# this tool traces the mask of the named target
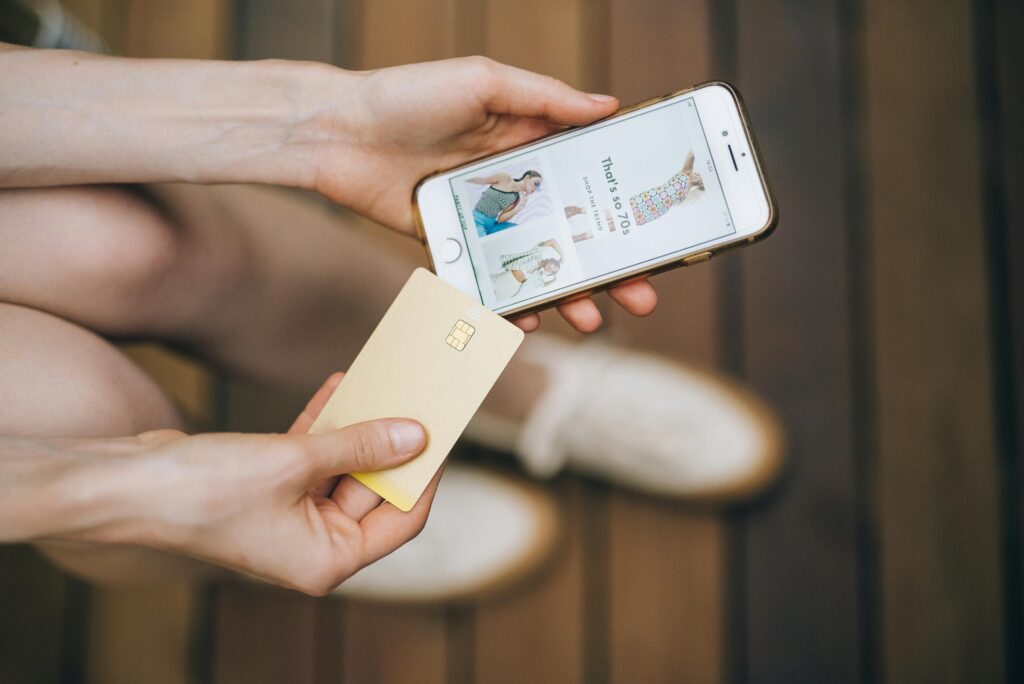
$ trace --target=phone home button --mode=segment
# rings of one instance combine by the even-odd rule
[[[462,254],[462,246],[460,242],[453,238],[447,238],[443,244],[441,250],[441,257],[444,263],[452,263],[458,259],[459,259]]]

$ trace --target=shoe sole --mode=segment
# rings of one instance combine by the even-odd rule
[[[696,376],[721,390],[740,406],[760,430],[764,447],[756,467],[744,477],[722,486],[695,491],[661,490],[625,483],[620,484],[599,473],[593,473],[570,463],[568,467],[568,472],[626,490],[658,498],[710,508],[725,508],[748,504],[765,495],[781,481],[785,463],[785,439],[781,424],[776,415],[765,402],[748,391],[736,381],[715,372],[684,365],[686,372]]]
[[[510,475],[499,474],[490,469],[473,466],[465,466],[490,479],[494,485],[515,491],[533,510],[538,525],[531,545],[499,570],[480,579],[443,593],[428,592],[421,594],[405,593],[397,595],[367,591],[359,594],[348,594],[338,590],[332,595],[340,599],[362,603],[427,606],[442,604],[477,603],[505,594],[526,583],[552,564],[558,544],[565,533],[562,513],[551,494],[539,486]]]

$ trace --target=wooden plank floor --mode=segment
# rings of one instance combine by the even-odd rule
[[[610,647],[609,680],[615,682],[723,682],[726,665],[726,630],[727,544],[725,520],[710,512],[701,513],[632,493],[610,491],[607,497]],[[608,58],[611,76],[603,87],[626,104],[714,78],[709,1],[642,0],[610,2]],[[716,262],[705,267],[675,271],[658,278],[660,308],[650,318],[636,319],[612,307],[609,325],[612,339],[626,347],[657,353],[710,370],[720,366],[715,284],[719,270]],[[651,17],[676,28],[672,31],[651,32]]]
[[[844,214],[846,182],[844,89],[849,85],[843,72],[838,2],[770,3],[742,0],[736,3],[734,57],[737,83],[749,106],[783,216],[778,232],[757,248],[723,256],[736,261],[741,303],[736,318],[723,325],[742,340],[736,368],[756,391],[767,395],[785,420],[791,475],[775,504],[753,512],[740,523],[738,544],[742,551],[741,660],[750,680],[856,682],[861,678],[858,519],[854,455],[851,326],[850,224]]]
[[[1024,30],[1024,3],[1004,0],[986,4],[977,16],[976,40],[979,48],[979,89],[982,99],[980,114],[986,158],[982,168],[987,223],[989,227],[990,284],[996,312],[993,328],[997,393],[997,420],[1002,483],[1003,543],[1006,627],[1007,681],[1024,680],[1024,650],[1014,647],[1024,641],[1024,469],[1020,452],[1024,444],[1024,192],[1024,133],[1018,123],[1024,119],[1024,43],[1019,38]]]
[[[999,472],[996,454],[991,330],[981,183],[971,3],[967,1],[889,3],[872,0],[865,5],[867,176],[873,179],[869,192],[870,299],[874,325],[878,451],[877,487],[880,524],[880,586],[883,596],[884,673],[888,681],[1000,681],[1004,673],[1002,577],[1000,563]],[[955,166],[958,188],[939,204],[935,200],[935,191]],[[946,57],[941,80],[932,78],[936,53]],[[885,190],[894,183],[901,185],[898,195]]]
[[[66,0],[118,52],[133,55],[313,59],[361,69],[478,53],[551,75],[591,92],[609,91],[628,102],[710,78],[734,79],[745,96],[782,209],[782,225],[765,244],[657,278],[662,306],[651,318],[637,321],[606,305],[606,339],[737,376],[771,401],[788,431],[790,475],[768,498],[728,515],[691,509],[566,476],[548,485],[566,516],[566,543],[550,568],[508,593],[476,604],[419,608],[311,598],[250,583],[228,583],[206,591],[179,585],[158,593],[88,588],[56,572],[25,547],[0,548],[0,682],[537,682],[1018,681],[1024,674],[1020,644],[1024,634],[1024,472],[1019,454],[1024,443],[1024,169],[1021,4],[1012,0],[824,0],[820,2],[735,0],[438,0]],[[151,350],[135,353],[193,412],[226,416],[226,427],[270,431],[285,426],[305,398],[229,383],[213,408],[211,377]],[[383,232],[378,239],[414,255],[419,247]],[[489,455],[463,449],[465,458],[496,463]],[[549,315],[544,325],[563,333],[567,328]]]

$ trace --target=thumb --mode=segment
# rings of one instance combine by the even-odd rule
[[[317,479],[345,473],[376,471],[400,465],[421,452],[427,441],[426,431],[420,423],[406,419],[380,419],[351,425],[336,431],[298,437],[303,443]]]
[[[553,77],[539,74],[487,60],[485,71],[488,82],[481,90],[485,94],[484,103],[489,112],[541,119],[556,125],[583,125],[613,113],[618,108],[618,99],[608,95],[590,95],[576,89]]]

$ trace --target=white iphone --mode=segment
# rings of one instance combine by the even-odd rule
[[[545,308],[582,294],[596,292],[632,278],[706,260],[727,247],[749,243],[768,234],[777,222],[778,210],[769,189],[741,100],[731,86],[717,81],[641,103],[588,126],[573,129],[422,179],[413,197],[420,232],[436,274],[502,316],[514,316]]]

